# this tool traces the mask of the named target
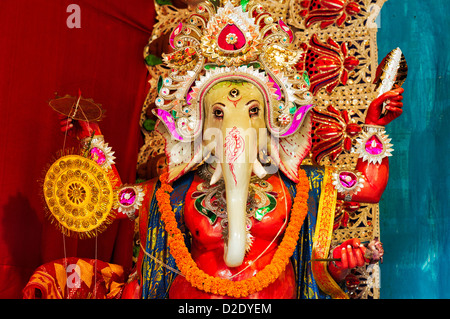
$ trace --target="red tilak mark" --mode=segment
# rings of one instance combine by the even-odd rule
[[[241,136],[239,131],[237,127],[233,127],[231,131],[227,135],[225,141],[225,145],[226,158],[235,182],[235,185],[237,185],[237,181],[234,170],[234,163],[239,156],[243,153],[245,146],[245,139]]]
[[[227,95],[227,98],[230,102],[234,104],[234,107],[237,107],[237,103],[242,99],[242,95],[238,100],[233,101],[235,100],[231,100]]]

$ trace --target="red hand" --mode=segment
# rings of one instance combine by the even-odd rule
[[[360,240],[355,238],[344,242],[333,250],[333,258],[341,260],[336,262],[328,264],[328,269],[333,278],[338,282],[344,280],[349,273],[351,269],[362,266],[370,260],[365,257],[364,256],[366,250],[365,246],[361,245]]]
[[[363,266],[366,262],[370,262],[364,256],[365,251],[366,247],[362,245],[359,239],[355,238],[344,242],[339,246],[334,249],[333,254],[333,258],[341,259],[341,261],[335,261],[337,267],[346,269],[350,269]]]
[[[371,125],[375,125],[384,126],[388,124],[395,119],[401,115],[403,111],[402,109],[403,103],[401,102],[403,98],[402,94],[405,90],[402,88],[398,88],[387,92],[383,94],[374,100],[372,102],[367,110],[367,114],[365,120],[365,124]],[[382,114],[384,101],[386,104],[386,113]]]
[[[96,122],[90,122],[80,121],[74,120],[63,115],[58,115],[60,122],[61,127],[59,128],[63,132],[67,132],[69,136],[74,138],[81,139],[92,136],[93,132],[96,135],[101,135],[100,128]]]

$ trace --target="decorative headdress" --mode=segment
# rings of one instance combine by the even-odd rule
[[[296,70],[295,66],[302,57],[303,51],[292,47],[293,33],[282,20],[275,22],[269,13],[265,12],[261,5],[254,5],[247,8],[245,4],[235,7],[229,2],[217,10],[210,2],[204,2],[197,7],[197,13],[192,14],[187,24],[180,23],[173,31],[169,40],[174,52],[163,55],[163,60],[171,69],[170,75],[159,82],[158,95],[155,101],[156,109],[152,111],[163,122],[171,137],[182,143],[191,143],[201,136],[203,121],[203,97],[214,84],[228,80],[243,80],[254,84],[261,92],[265,100],[266,125],[271,135],[277,138],[286,138],[298,132],[312,106],[312,96],[309,90],[309,80],[307,74]],[[201,155],[199,150],[194,150],[193,158],[199,159]],[[172,180],[181,174],[174,173]],[[190,169],[193,165],[189,165],[182,170]],[[166,137],[166,152],[169,144]],[[171,159],[169,157],[169,172]]]

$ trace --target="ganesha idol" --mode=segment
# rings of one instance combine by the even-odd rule
[[[371,203],[378,203],[387,185],[389,145],[384,139],[384,126],[402,113],[402,88],[392,89],[372,101],[368,107],[363,125],[364,134],[375,137],[366,143],[365,155],[358,158],[355,171],[342,172],[330,166],[305,165],[304,160],[311,155],[314,105],[309,74],[297,67],[307,54],[303,48],[293,46],[293,33],[283,21],[276,21],[259,5],[233,5],[229,2],[218,8],[207,2],[200,4],[189,20],[174,29],[169,40],[173,51],[164,55],[164,62],[171,70],[170,76],[161,79],[153,112],[158,118],[155,130],[165,138],[166,171],[157,178],[135,185],[118,185],[119,198],[116,218],[139,217],[140,251],[136,266],[136,276],[126,284],[122,297],[153,298],[284,298],[348,298],[344,282],[351,269],[380,261],[384,252],[380,242],[363,243],[357,238],[349,239],[334,247],[330,246],[337,201]],[[67,119],[63,124],[86,140],[102,138],[98,124]]]

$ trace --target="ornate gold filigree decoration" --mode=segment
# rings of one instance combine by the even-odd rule
[[[43,187],[44,189],[44,196],[51,220],[56,222],[61,231],[67,235],[77,235],[82,238],[94,236],[103,231],[106,227],[114,218],[114,214],[111,209],[113,204],[113,188],[106,174],[100,165],[91,160],[79,155],[66,155],[57,159],[51,166],[46,173]]]

